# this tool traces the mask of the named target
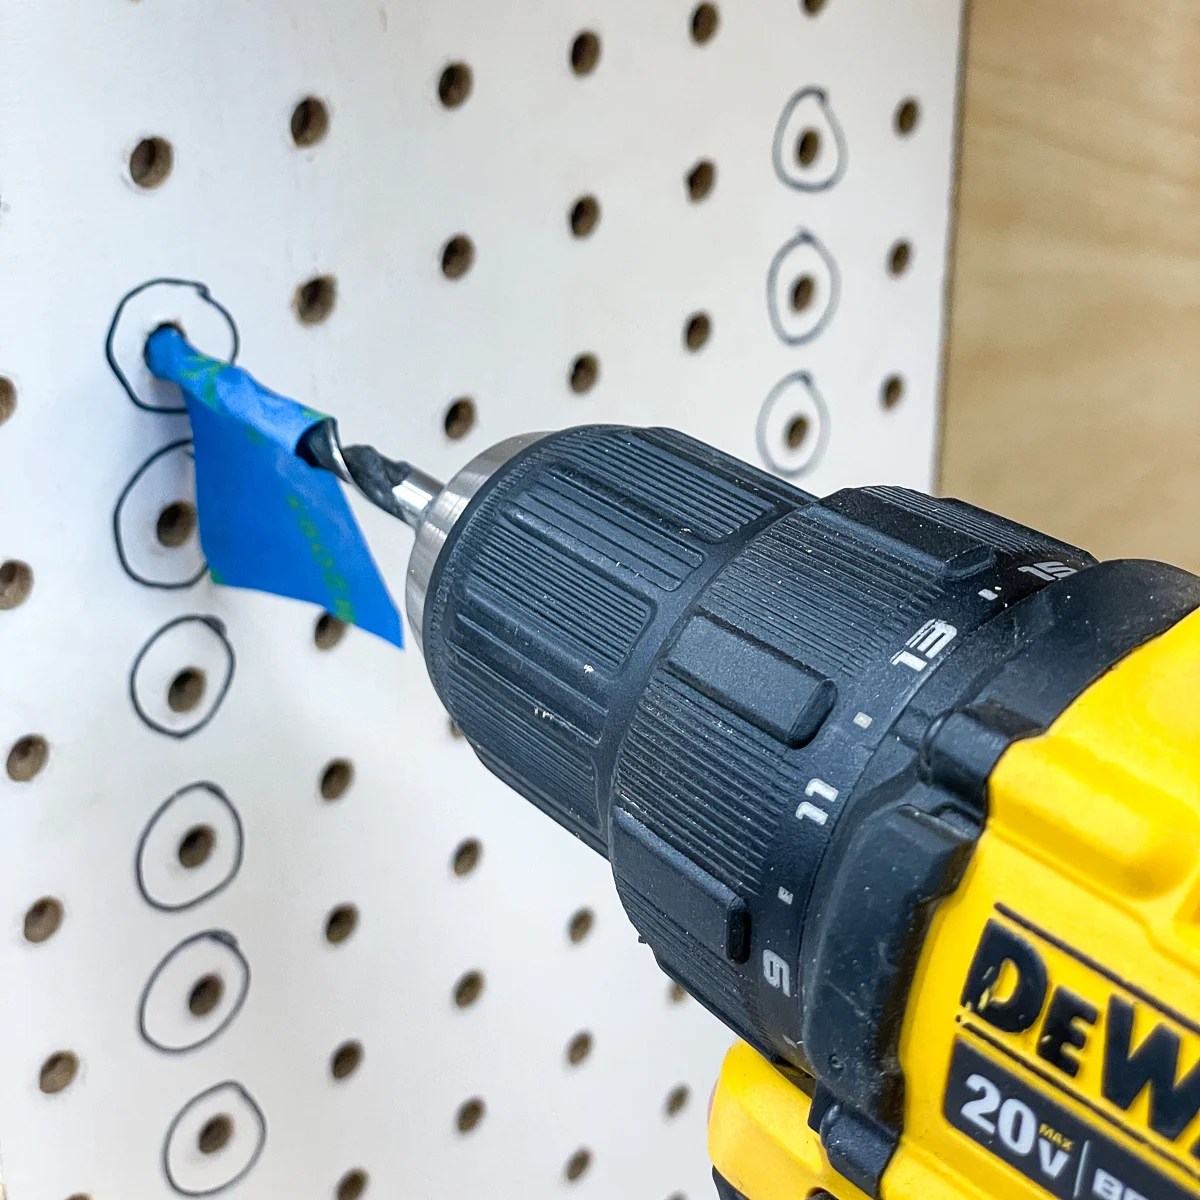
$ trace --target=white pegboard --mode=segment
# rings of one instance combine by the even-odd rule
[[[333,649],[317,649],[309,607],[194,581],[202,564],[193,536],[168,549],[155,538],[159,512],[191,488],[186,418],[135,408],[105,360],[105,335],[121,296],[154,277],[201,281],[236,323],[241,362],[268,385],[340,416],[344,432],[446,477],[469,456],[509,434],[597,420],[666,423],[789,472],[815,492],[867,481],[929,486],[934,458],[960,18],[957,0],[722,3],[714,36],[694,41],[691,4],[670,0],[405,1],[7,0],[0,50],[0,373],[15,385],[16,410],[0,427],[0,558],[33,568],[29,597],[0,613],[0,752],[35,734],[49,744],[46,765],[27,782],[0,777],[0,1147],[10,1200],[161,1200],[223,1188],[236,1197],[332,1197],[354,1168],[367,1173],[370,1198],[708,1197],[704,1104],[728,1035],[692,1001],[678,1002],[622,915],[605,864],[489,777],[448,729],[419,660],[352,629]],[[158,320],[179,319],[204,349],[219,350],[230,331],[187,290],[145,292],[115,355],[135,376],[141,334]],[[357,508],[397,597],[411,539],[393,520]],[[171,143],[171,170],[157,188],[129,178],[129,155],[148,136]],[[297,286],[323,274],[337,281],[332,312],[305,326],[292,309]],[[325,103],[329,128],[315,145],[297,148],[288,127],[295,104],[310,94]],[[205,696],[182,715],[167,703],[170,684],[188,666],[205,671]],[[439,78],[449,62],[470,64],[473,88],[458,108],[439,102]],[[62,922],[44,941],[25,937],[26,912],[43,896],[61,904]],[[456,234],[470,237],[475,259],[458,279],[442,275],[442,246]],[[571,70],[571,43],[582,29],[599,35],[600,59],[588,75]],[[442,427],[450,403],[471,396],[475,426],[453,441]],[[350,763],[354,778],[337,799],[323,799],[320,779],[332,760]],[[601,217],[587,237],[572,237],[567,214],[590,193]],[[181,842],[197,827],[213,833],[207,857],[191,868],[180,865]],[[210,1011],[186,1010],[193,984],[211,974],[224,984]],[[600,379],[582,395],[568,386],[573,361],[594,354]],[[703,159],[716,166],[710,194],[691,201],[686,178]],[[352,904],[358,918],[348,937],[326,940],[330,912]],[[332,1059],[349,1042],[362,1046],[358,1069],[334,1079]],[[483,847],[477,866],[460,877],[451,860],[467,838]],[[474,1004],[455,1005],[455,986],[471,970],[485,983]],[[478,1096],[487,1107],[469,1133],[456,1128],[460,1106]],[[910,96],[920,105],[912,132],[896,132],[897,108]],[[581,907],[594,912],[593,930],[576,944],[567,929]],[[708,317],[708,340],[689,350],[686,329],[695,313]],[[55,925],[52,902],[29,914],[34,937]],[[571,1066],[566,1047],[586,1030],[592,1053]],[[910,243],[907,269],[888,271],[896,241]],[[812,277],[808,307],[790,305],[801,276]],[[573,1182],[564,1169],[584,1147],[591,1161]],[[889,377],[903,381],[899,403],[880,403]],[[682,1112],[664,1110],[679,1084],[691,1090]]]

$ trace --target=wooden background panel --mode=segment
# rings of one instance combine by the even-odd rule
[[[1101,556],[1155,556],[1200,571],[1200,4],[1193,0],[975,0],[970,11],[957,240],[948,353],[941,489],[1085,546]]]

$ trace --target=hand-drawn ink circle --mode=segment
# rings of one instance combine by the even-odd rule
[[[118,558],[126,574],[136,582],[148,587],[165,590],[185,589],[195,585],[206,573],[208,567],[197,538],[194,534],[181,545],[167,548],[155,535],[154,520],[161,512],[152,495],[141,496],[142,491],[159,492],[164,490],[158,476],[171,474],[171,460],[179,456],[192,457],[192,440],[179,439],[162,447],[141,464],[124,487],[117,501],[113,516],[113,530]],[[149,571],[153,565],[161,568],[154,576]],[[170,497],[177,501],[186,497]]]
[[[193,935],[171,949],[156,966],[143,990],[139,1005],[138,1025],[141,1036],[150,1045],[162,1052],[176,1054],[196,1049],[215,1039],[236,1017],[245,1000],[250,982],[250,968],[233,935],[225,930],[212,929]],[[208,984],[203,1002],[189,1003],[200,982]]]
[[[808,373],[801,371],[785,377],[771,390],[760,412],[756,430],[759,452],[770,468],[782,477],[795,478],[811,470],[821,459],[828,441],[830,421],[825,402]]]
[[[178,395],[178,386],[152,377],[144,360],[145,341],[153,330],[165,323],[179,323],[197,347],[231,364],[236,361],[240,346],[240,335],[231,313],[212,296],[207,286],[201,282],[163,276],[144,282],[126,293],[119,302],[107,333],[105,351],[110,368],[132,402],[145,411],[161,413],[185,413],[186,403],[169,398]],[[205,329],[194,328],[198,321],[204,323]],[[214,339],[224,341],[221,345],[214,344]]]
[[[266,1141],[266,1121],[261,1109],[246,1089],[237,1081],[227,1080],[203,1091],[188,1101],[172,1120],[163,1143],[162,1164],[167,1180],[176,1193],[186,1196],[212,1196],[229,1189],[246,1177],[260,1157]],[[222,1137],[211,1137],[208,1132],[219,1127]]]
[[[782,246],[771,261],[767,277],[767,301],[770,320],[777,336],[788,345],[799,345],[813,339],[827,326],[836,310],[840,295],[840,279],[835,261],[825,246],[811,233],[803,230]],[[808,283],[803,304],[795,303],[796,282],[800,278]]]
[[[139,839],[135,859],[135,878],[140,893],[149,905],[163,911],[183,911],[211,897],[231,883],[242,863],[244,834],[239,814],[226,795],[211,782],[195,782],[175,792],[157,808]],[[197,855],[193,848],[202,843],[205,852]]]
[[[150,728],[171,737],[182,739],[199,731],[212,719],[229,689],[235,669],[234,651],[221,621],[211,616],[192,614],[173,619],[157,631],[139,651],[130,673],[129,692],[135,711]],[[181,712],[173,711],[167,701],[171,681],[185,668],[202,671],[214,682],[206,690],[203,702]],[[178,650],[163,641],[180,642]]]
[[[847,163],[847,145],[844,133],[829,103],[827,93],[820,87],[809,86],[798,91],[788,100],[777,123],[772,146],[772,159],[777,176],[786,186],[806,191],[819,191],[830,187],[843,176]],[[803,152],[797,168],[793,150],[802,143]]]

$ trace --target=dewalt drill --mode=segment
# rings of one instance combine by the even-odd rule
[[[433,682],[448,711],[488,769],[609,860],[625,910],[665,971],[738,1034],[714,1094],[708,1138],[720,1196],[753,1200],[1037,1200],[1180,1200],[1200,1194],[1200,578],[1159,562],[1107,561],[969,505],[888,486],[842,490],[820,500],[672,430],[595,426],[505,441],[474,460],[445,486],[366,447],[340,448],[330,422],[313,430],[300,452],[350,481],[416,529],[405,604]]]

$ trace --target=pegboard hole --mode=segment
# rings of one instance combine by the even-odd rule
[[[8,753],[6,766],[8,775],[14,782],[29,782],[45,767],[49,754],[49,745],[45,738],[39,735],[33,734],[24,736],[13,745]]]
[[[215,974],[206,974],[199,979],[192,988],[188,998],[188,1009],[192,1015],[199,1018],[209,1015],[220,1003],[224,994],[224,982],[220,976]]]
[[[17,404],[17,390],[12,380],[8,377],[0,376],[0,424],[4,423],[14,414]]]
[[[711,192],[716,180],[716,166],[709,160],[700,160],[690,169],[685,178],[689,200],[694,203],[705,199]]]
[[[592,1153],[587,1148],[579,1148],[568,1160],[564,1168],[564,1174],[566,1179],[571,1182],[575,1182],[585,1175],[590,1167],[592,1160]]]
[[[320,778],[320,793],[322,798],[327,801],[337,800],[343,796],[354,781],[354,769],[352,763],[345,759],[335,759],[326,766]]]
[[[802,0],[802,6],[805,12],[810,16],[814,16],[821,12],[825,5],[826,0]]]
[[[577,394],[585,394],[597,383],[599,376],[599,362],[596,356],[590,353],[586,353],[577,357],[572,364],[569,379],[570,389]]]
[[[326,940],[331,944],[339,944],[347,940],[354,932],[357,926],[359,915],[357,907],[352,904],[342,904],[332,909],[326,920],[325,931]]]
[[[329,129],[329,112],[324,102],[314,96],[308,96],[299,102],[293,110],[290,120],[290,130],[294,144],[298,147],[308,147],[316,144],[324,138]]]
[[[72,1051],[59,1051],[47,1058],[41,1068],[39,1076],[39,1087],[44,1094],[54,1094],[62,1091],[72,1083],[78,1072],[79,1060]]]
[[[570,53],[571,68],[577,76],[589,75],[597,66],[601,55],[601,42],[599,37],[594,31],[582,31],[572,42]]]
[[[891,410],[898,406],[904,398],[905,386],[903,379],[897,375],[891,375],[882,384],[880,397],[881,403],[885,410]]]
[[[62,904],[54,897],[43,897],[30,906],[25,915],[23,926],[24,937],[28,942],[36,944],[46,941],[57,932],[62,922],[64,913]]]
[[[206,676],[204,671],[195,667],[187,667],[176,674],[169,685],[167,695],[167,704],[172,712],[182,714],[193,710],[198,707],[202,700],[206,689]]]
[[[590,1056],[593,1046],[593,1037],[588,1031],[581,1031],[572,1038],[567,1047],[566,1054],[567,1063],[572,1066],[579,1066]]]
[[[687,1085],[681,1084],[672,1089],[664,1100],[664,1113],[669,1118],[673,1118],[679,1115],[686,1108],[690,1098],[690,1090]]]
[[[30,593],[33,583],[33,573],[28,564],[17,560],[9,560],[0,565],[0,610],[11,610],[23,603]]]
[[[578,910],[573,914],[568,923],[567,930],[569,940],[576,945],[582,942],[589,936],[594,926],[595,918],[592,910],[586,907]]]
[[[793,311],[800,313],[805,312],[812,304],[816,290],[816,284],[813,276],[805,274],[796,279],[791,289],[790,300]]]
[[[821,136],[818,130],[810,127],[803,130],[797,139],[795,154],[797,163],[802,167],[807,168],[815,162],[821,150]]]
[[[670,1003],[677,1005],[684,1003],[689,998],[689,994],[683,986],[677,982],[673,982],[669,985],[668,992],[668,998]]]
[[[468,1133],[475,1129],[482,1121],[486,1113],[486,1105],[482,1098],[474,1097],[464,1102],[459,1108],[456,1115],[456,1127],[460,1133]]]
[[[572,234],[577,238],[584,238],[591,234],[599,222],[601,212],[599,203],[594,195],[586,195],[579,198],[570,209],[569,222]]]
[[[444,276],[449,279],[458,279],[465,275],[474,263],[475,250],[471,239],[465,235],[459,234],[448,240],[443,247],[441,258],[441,269]]]
[[[698,44],[706,44],[716,33],[719,26],[719,13],[717,7],[711,3],[701,3],[693,11],[691,21],[691,31],[692,39]]]
[[[687,349],[693,353],[699,351],[708,342],[711,332],[711,320],[705,312],[697,312],[689,317],[686,323],[684,331],[684,342]]]
[[[456,876],[464,877],[472,873],[477,867],[482,856],[482,844],[475,838],[464,840],[456,849],[452,861],[453,872]]]
[[[917,126],[920,116],[920,107],[918,101],[910,97],[902,101],[898,106],[894,115],[894,125],[897,135],[906,136],[912,133]]]
[[[185,869],[194,869],[204,864],[210,856],[216,844],[216,833],[212,827],[205,825],[199,825],[191,828],[180,841],[177,850],[177,856],[180,863]]]
[[[812,428],[811,423],[806,416],[798,415],[789,422],[784,431],[784,441],[786,448],[790,451],[795,451],[801,448],[809,437]]]
[[[170,142],[163,138],[155,136],[143,139],[135,147],[130,156],[129,163],[130,177],[136,185],[144,189],[152,189],[158,187],[168,178],[173,166],[173,148]]]
[[[200,1130],[197,1139],[197,1147],[202,1154],[209,1155],[219,1152],[230,1142],[234,1132],[234,1122],[228,1114],[217,1114],[208,1120]]]
[[[338,1183],[335,1194],[337,1200],[359,1200],[365,1193],[369,1180],[367,1173],[361,1169],[356,1168],[346,1173]]]
[[[336,281],[333,276],[324,275],[313,278],[298,286],[294,299],[294,307],[298,320],[305,325],[316,325],[326,320],[332,312],[336,304],[337,288]]]
[[[448,438],[456,440],[466,436],[475,425],[476,417],[476,408],[473,400],[468,397],[459,397],[447,409],[444,420],[444,430]]]
[[[464,739],[464,735],[461,729],[453,719],[449,719],[447,723],[447,728],[452,740],[460,741]]]
[[[906,240],[899,240],[893,244],[888,256],[888,271],[894,278],[904,274],[911,262],[912,252],[911,244]]]
[[[332,1077],[336,1080],[343,1080],[351,1076],[361,1065],[363,1058],[363,1048],[360,1042],[353,1040],[344,1043],[336,1049],[330,1060],[330,1070]]]
[[[448,108],[456,108],[463,104],[471,94],[473,83],[472,69],[464,62],[455,62],[446,66],[439,79],[438,93],[441,103]]]
[[[463,975],[455,985],[453,996],[455,1005],[460,1008],[466,1008],[471,1006],[479,1000],[485,988],[485,980],[483,974],[475,969]]]
[[[161,545],[168,548],[176,548],[184,544],[194,533],[197,522],[197,514],[194,505],[186,501],[177,501],[169,504],[162,509],[156,522],[156,536]]]
[[[347,623],[325,611],[314,623],[313,642],[319,650],[328,650],[333,648],[342,640],[347,628]]]

